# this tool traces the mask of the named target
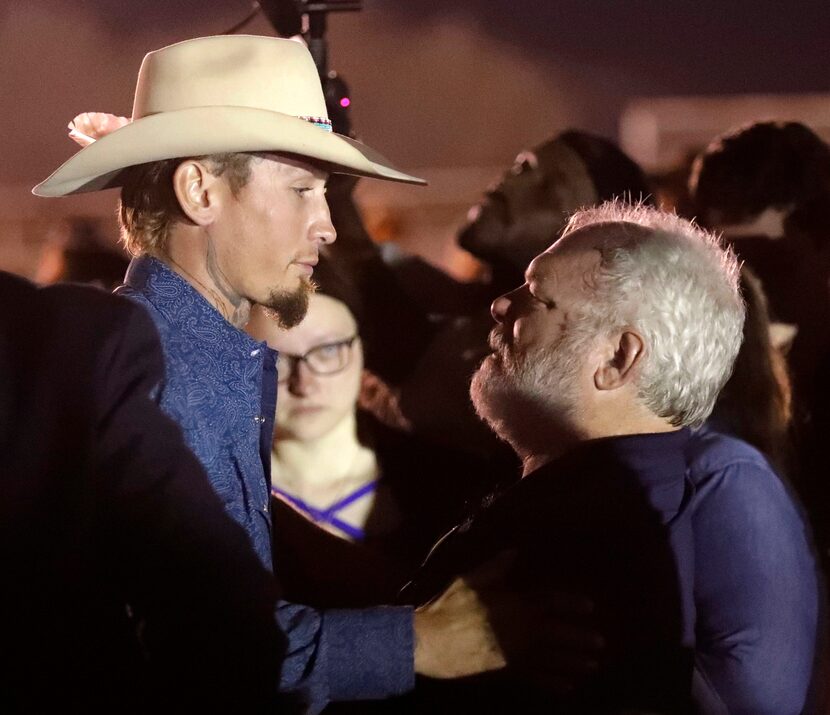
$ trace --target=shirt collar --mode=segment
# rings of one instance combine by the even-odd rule
[[[245,351],[253,358],[263,353],[276,354],[263,342],[258,342],[226,320],[201,294],[182,277],[157,258],[147,255],[142,255],[132,260],[126,273],[124,283],[142,296],[171,324],[193,341],[213,344],[224,343],[234,349]]]
[[[635,434],[609,437],[591,440],[582,443],[559,458],[546,464],[527,476],[522,481],[541,475],[552,476],[562,473],[569,474],[586,468],[590,465],[613,464],[637,474],[637,481],[644,486],[660,488],[683,479],[686,468],[686,449],[692,432],[688,427],[667,432]]]
[[[685,452],[691,433],[690,429],[682,428],[668,432],[627,435],[608,438],[604,440],[597,440],[597,445],[607,454],[612,455],[618,462],[631,469],[640,476],[642,484],[657,484],[674,479],[684,474],[686,466]]]

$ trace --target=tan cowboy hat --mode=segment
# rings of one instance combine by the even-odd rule
[[[32,191],[36,195],[49,197],[94,191],[120,186],[123,168],[164,159],[198,156],[224,152],[267,151],[287,153],[319,162],[334,172],[374,177],[394,181],[423,184],[423,180],[397,170],[386,159],[365,145],[332,131],[317,70],[307,48],[298,41],[261,36],[236,35],[195,38],[146,54],[139,72],[131,122],[81,149]]]

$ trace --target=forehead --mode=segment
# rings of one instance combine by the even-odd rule
[[[257,163],[270,173],[280,175],[290,180],[296,178],[312,178],[324,180],[328,179],[328,172],[318,165],[309,163],[302,158],[267,152],[256,154],[261,159]]]
[[[526,275],[526,281],[540,288],[552,287],[574,287],[583,290],[586,286],[586,277],[593,273],[599,265],[601,256],[599,249],[591,243],[564,244],[560,241],[534,259],[529,266]]]

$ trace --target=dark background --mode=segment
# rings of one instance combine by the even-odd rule
[[[423,170],[443,197],[460,187],[450,202],[459,207],[477,194],[521,150],[572,126],[616,138],[620,114],[632,98],[684,95],[823,93],[830,90],[830,2],[629,1],[553,0],[365,0],[363,12],[332,16],[329,35],[331,64],[351,83],[354,124],[362,138],[408,171]],[[115,193],[60,200],[33,199],[28,191],[76,150],[66,136],[66,123],[81,111],[105,111],[129,116],[137,70],[145,52],[190,37],[221,33],[245,17],[252,7],[249,0],[44,0],[30,2],[0,0],[0,134],[4,142],[0,171],[0,222],[11,223],[0,242],[13,234],[21,222],[77,213],[111,217]],[[389,185],[365,182],[374,204],[422,201],[431,194],[405,189],[393,196]],[[267,22],[260,17],[245,30],[255,34],[274,34]],[[40,226],[30,229],[31,236],[43,236]],[[450,214],[435,218],[437,226]]]

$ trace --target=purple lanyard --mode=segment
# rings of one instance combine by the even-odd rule
[[[303,500],[282,490],[276,486],[272,486],[272,493],[280,496],[311,518],[314,522],[333,526],[356,540],[363,540],[365,536],[364,531],[341,520],[335,515],[341,510],[368,494],[376,490],[378,480],[373,480],[332,504],[327,509],[319,509],[310,505]]]

